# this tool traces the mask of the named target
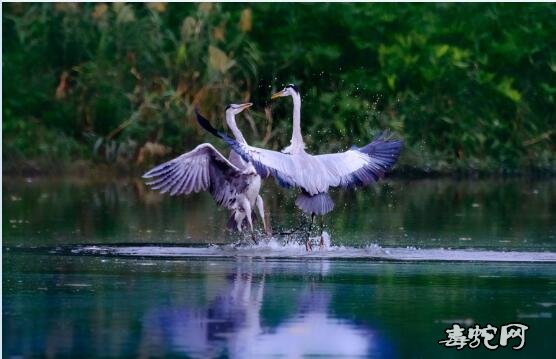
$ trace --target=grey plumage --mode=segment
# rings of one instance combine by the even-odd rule
[[[208,191],[219,205],[233,210],[238,194],[243,192],[256,174],[252,173],[244,173],[225,158],[210,144],[205,143],[198,146],[193,150],[154,168],[142,176],[147,179],[154,179],[146,183],[153,189],[172,195],[185,195],[202,191]]]
[[[334,209],[334,203],[330,196],[326,193],[320,193],[312,196],[303,192],[301,192],[298,196],[295,203],[297,207],[301,209],[306,213],[318,215],[323,215],[328,213]]]
[[[246,227],[253,229],[252,211],[256,205],[265,230],[267,230],[264,214],[264,205],[259,193],[261,182],[261,178],[250,163],[243,160],[233,152],[228,160],[210,144],[205,143],[198,146],[191,151],[158,166],[145,173],[143,177],[152,180],[146,183],[155,190],[172,195],[185,195],[196,192],[207,191],[211,194],[217,204],[232,211],[232,214],[227,226],[239,231]],[[235,122],[235,115],[253,104],[248,103],[239,105],[233,104],[226,108],[226,120],[238,142],[246,143],[244,138]]]

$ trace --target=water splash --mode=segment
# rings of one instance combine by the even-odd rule
[[[324,236],[324,246],[314,246],[312,251],[307,251],[304,244],[296,241],[285,242],[274,238],[262,241],[257,244],[236,244],[197,246],[161,246],[155,245],[129,246],[93,245],[71,249],[73,254],[104,255],[140,257],[175,257],[179,258],[208,257],[230,257],[289,258],[293,259],[308,258],[349,259],[388,260],[397,261],[455,261],[498,262],[556,262],[556,252],[495,251],[489,250],[428,248],[422,249],[411,247],[384,247],[374,244],[363,247],[335,246],[330,244],[330,236],[325,231]],[[319,238],[312,238],[314,243],[318,243]]]

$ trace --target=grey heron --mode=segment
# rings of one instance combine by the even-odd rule
[[[152,169],[142,176],[147,179],[153,179],[148,184],[155,190],[172,195],[189,194],[193,192],[209,191],[217,204],[232,211],[227,228],[241,232],[244,227],[248,227],[253,235],[253,226],[252,215],[254,207],[257,207],[265,232],[267,232],[267,228],[264,215],[264,204],[259,192],[261,184],[261,179],[252,164],[244,160],[232,150],[228,160],[208,142],[197,146],[193,150],[160,165]],[[247,144],[235,121],[235,115],[252,106],[252,102],[242,104],[232,104],[227,107],[225,113],[227,124],[231,130],[237,142]]]
[[[382,134],[363,147],[354,146],[345,152],[316,155],[306,153],[301,131],[301,98],[297,86],[290,84],[280,91],[272,95],[272,99],[280,97],[289,96],[293,97],[293,127],[291,144],[281,152],[250,146],[245,143],[240,142],[221,132],[211,127],[209,122],[198,114],[197,118],[202,127],[222,139],[236,152],[243,158],[253,164],[257,171],[264,179],[271,174],[281,186],[288,188],[300,187],[301,191],[296,200],[296,205],[304,212],[311,215],[311,225],[316,215],[323,216],[333,210],[334,204],[328,193],[330,188],[339,187],[347,188],[361,186],[366,186],[377,181],[395,164],[403,146],[403,141],[388,139]],[[323,220],[321,216],[321,246],[323,242],[322,231],[323,225]],[[307,249],[310,249],[310,243],[306,243]]]

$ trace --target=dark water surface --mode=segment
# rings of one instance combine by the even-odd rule
[[[402,357],[555,357],[556,262],[556,181],[391,181],[364,191],[335,193],[337,208],[326,221],[333,247],[314,255],[304,253],[302,248],[251,247],[239,252],[224,244],[235,241],[222,230],[228,213],[217,208],[206,193],[185,198],[167,198],[145,190],[139,181],[98,182],[71,180],[3,180],[3,357],[266,357],[272,355],[283,357],[324,356],[397,358]],[[494,351],[445,348],[436,342],[446,338],[444,330],[456,322],[465,327],[490,324],[497,326],[519,322],[528,325],[525,349],[516,352],[510,348],[520,341],[512,338],[508,346]],[[274,229],[296,227],[301,217],[293,205],[294,197],[267,184],[264,195]],[[416,253],[417,260],[408,261],[401,257],[376,257],[367,253],[401,253]],[[120,253],[82,251],[89,247],[119,250],[131,246],[140,250]],[[460,253],[485,257],[478,261],[460,261]],[[224,253],[213,258],[194,254],[217,250]],[[180,255],[150,256],[159,251],[177,251]],[[267,254],[283,250],[279,259]],[[493,255],[505,261],[494,263]]]

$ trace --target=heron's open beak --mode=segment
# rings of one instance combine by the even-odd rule
[[[272,100],[278,98],[278,97],[282,97],[286,96],[283,90],[280,91],[275,93],[271,95],[271,98]]]
[[[254,104],[252,103],[246,103],[239,105],[241,106],[240,108],[242,111],[252,106]]]

